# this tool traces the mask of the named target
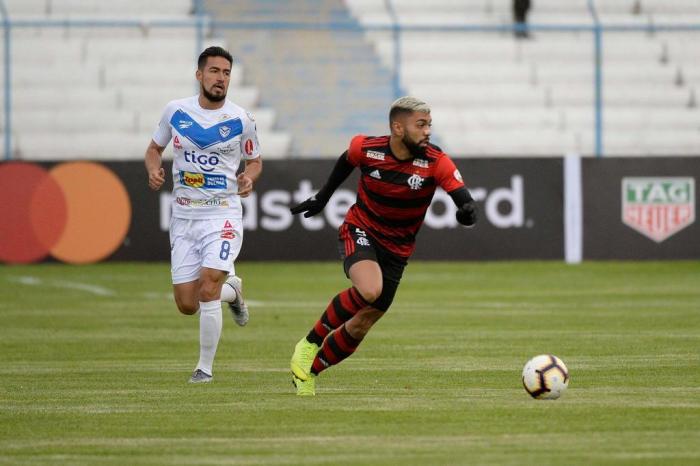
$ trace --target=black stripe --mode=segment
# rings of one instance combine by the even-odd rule
[[[338,295],[333,301],[333,308],[338,318],[341,322],[345,322],[351,318],[352,318],[354,314],[343,307]]]
[[[362,199],[358,197],[356,203],[356,204],[362,211],[376,222],[386,226],[389,228],[397,227],[402,228],[406,228],[413,227],[418,228],[424,219],[424,214],[410,218],[396,219],[384,217],[372,212]]]
[[[377,193],[368,188],[368,186],[364,179],[361,179],[361,185],[366,195],[373,201],[386,206],[394,208],[410,208],[425,207],[429,206],[434,194],[434,192],[426,196],[411,198],[402,198],[385,196]]]
[[[381,178],[377,181],[380,181],[392,184],[405,186],[409,186],[408,179],[416,175],[415,174],[392,170],[383,169],[377,166],[372,166],[365,165],[361,166],[362,175],[371,176],[369,175],[377,169]],[[420,186],[420,189],[424,189],[430,187],[435,186],[435,181],[434,177],[424,177]]]
[[[342,360],[350,354],[340,350],[339,346],[335,340],[335,336],[336,335],[332,334],[325,340],[324,345],[327,344],[329,349],[336,355],[337,359]]]
[[[366,227],[365,230],[367,230],[370,236],[374,238],[382,239],[386,242],[392,243],[397,245],[410,244],[415,243],[415,234],[409,234],[401,236],[389,236],[381,232],[370,227]]]

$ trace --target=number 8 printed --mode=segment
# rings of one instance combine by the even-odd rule
[[[223,241],[221,246],[220,255],[219,254],[220,259],[224,260],[228,259],[230,252],[230,245],[229,241]]]

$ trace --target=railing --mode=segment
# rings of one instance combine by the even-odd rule
[[[360,25],[354,22],[333,22],[321,23],[288,21],[256,22],[221,21],[208,16],[204,9],[203,0],[193,0],[193,18],[180,20],[153,20],[123,19],[119,20],[105,19],[13,19],[7,10],[4,0],[0,0],[4,45],[4,101],[5,136],[4,159],[11,160],[12,134],[11,29],[40,27],[47,28],[191,28],[196,38],[195,57],[201,52],[204,43],[205,31],[214,29],[257,30],[290,30],[307,31],[311,30],[366,31],[378,31],[391,32],[393,39],[393,62],[392,86],[395,97],[402,95],[401,84],[401,34],[406,31],[477,32],[511,33],[524,26],[513,24],[414,25],[400,25],[392,0],[385,0],[385,6],[392,20],[390,25]],[[662,31],[691,31],[700,32],[700,24],[659,24],[652,22],[642,25],[620,24],[604,24],[599,20],[593,0],[588,0],[588,6],[593,24],[527,24],[528,31],[554,32],[586,32],[592,34],[594,47],[594,81],[592,85],[595,93],[594,112],[594,144],[596,157],[604,156],[603,138],[604,126],[603,80],[602,76],[604,67],[601,59],[603,51],[603,34],[609,32],[645,32],[651,34]]]

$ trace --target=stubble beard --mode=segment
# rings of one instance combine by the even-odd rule
[[[201,89],[202,95],[207,99],[212,102],[219,102],[223,101],[226,97],[226,93],[225,92],[220,95],[215,95],[208,91],[202,86]]]

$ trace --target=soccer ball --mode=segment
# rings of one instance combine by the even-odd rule
[[[522,374],[523,385],[526,391],[535,399],[546,399],[551,400],[558,399],[568,386],[569,380],[569,374],[566,366],[561,359],[553,355],[538,355],[528,361],[524,367]]]

